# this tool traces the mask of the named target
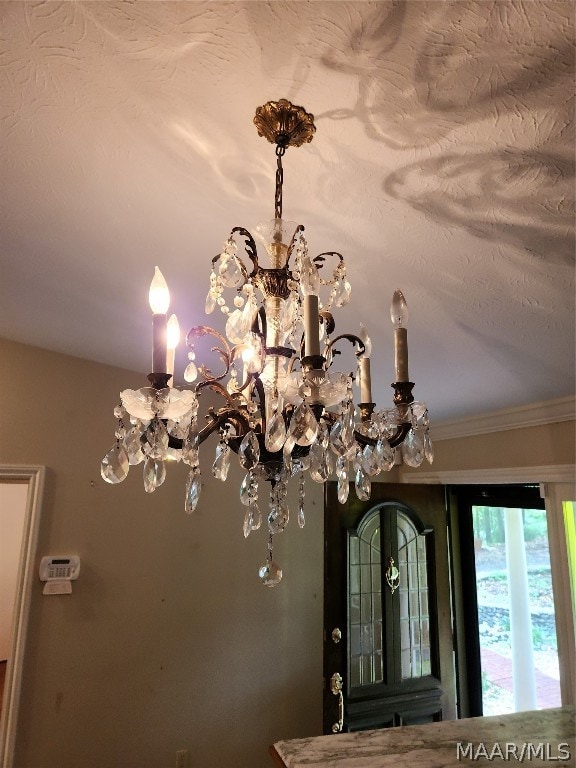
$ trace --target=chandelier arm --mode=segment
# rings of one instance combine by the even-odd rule
[[[232,359],[232,351],[226,339],[216,330],[208,326],[194,326],[188,333],[186,339],[186,345],[194,350],[193,338],[201,338],[207,335],[215,336],[224,346],[224,349],[216,346],[211,348],[211,352],[217,352],[225,366],[225,371],[220,375],[214,376],[211,371],[203,364],[199,366],[199,372],[206,381],[221,381],[229,373]]]
[[[250,232],[242,227],[234,227],[231,231],[231,236],[237,233],[244,238],[244,248],[253,265],[252,272],[248,274],[247,269],[243,268],[243,273],[247,280],[253,277],[257,274],[259,265],[258,263],[257,250],[255,242]],[[239,257],[237,257],[242,265],[243,267],[242,261]]]
[[[355,346],[358,345],[359,347],[358,351],[355,352],[356,356],[359,357],[364,354],[366,348],[364,342],[357,335],[345,333],[340,335],[329,341],[326,347],[326,353],[328,354],[332,349],[336,342],[342,339],[347,340]]]
[[[198,432],[198,444],[202,443],[214,432],[227,422],[231,423],[235,428],[240,427],[241,434],[246,434],[250,429],[248,421],[246,417],[241,412],[234,408],[230,409],[224,408],[216,413],[209,411],[211,421]]]
[[[326,285],[331,285],[338,279],[340,272],[341,265],[344,265],[344,257],[339,252],[331,251],[327,251],[317,255],[313,259],[313,261],[320,270],[324,265],[327,257],[331,257],[335,256],[339,258],[338,264],[334,270],[332,280],[324,280],[320,277],[321,284]]]
[[[299,235],[306,229],[303,225],[298,225],[293,236],[287,251],[287,256],[286,265],[288,266],[291,257]],[[291,273],[288,274],[291,276]]]
[[[398,426],[395,432],[391,437],[387,438],[387,440],[391,447],[394,448],[402,444],[410,431],[412,427],[411,423],[403,423]]]

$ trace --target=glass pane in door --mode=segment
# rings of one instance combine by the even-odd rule
[[[397,516],[398,546],[398,569],[400,573],[398,592],[400,608],[401,674],[403,679],[421,677],[431,674],[431,665],[428,596],[428,586],[425,536],[419,534],[409,517],[399,510]]]
[[[380,516],[377,510],[357,534],[350,534],[348,544],[349,590],[348,620],[350,685],[353,687],[383,682],[382,610],[381,545]]]

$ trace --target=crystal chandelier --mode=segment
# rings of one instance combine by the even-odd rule
[[[273,537],[288,524],[287,488],[291,477],[298,477],[298,525],[304,526],[304,472],[320,484],[335,476],[340,503],[347,501],[351,473],[358,499],[370,499],[371,478],[401,462],[413,467],[433,458],[426,405],[413,399],[408,373],[407,306],[401,291],[395,291],[390,312],[394,330],[395,372],[393,407],[378,410],[372,401],[370,365],[371,341],[362,324],[359,333],[336,335],[332,309],[348,304],[351,289],[343,256],[333,251],[310,257],[302,225],[282,219],[283,157],[288,146],[297,147],[312,140],[315,130],[312,114],[284,99],[258,107],[254,121],[259,134],[275,145],[277,163],[273,220],[257,226],[253,232],[269,258],[269,266],[261,266],[254,237],[244,228],[234,226],[222,252],[213,259],[205,310],[208,315],[218,308],[226,318],[225,335],[207,326],[192,327],[186,338],[189,361],[183,376],[188,388],[173,388],[174,351],[179,333],[175,315],[168,322],[169,291],[158,267],[150,288],[150,303],[153,314],[153,371],[148,377],[150,387],[122,392],[114,414],[118,421],[115,444],[101,462],[102,478],[111,483],[123,482],[131,465],[143,463],[144,489],[150,494],[164,482],[168,460],[181,461],[190,467],[185,492],[185,511],[191,514],[198,505],[201,489],[198,448],[213,432],[219,436],[212,471],[215,478],[225,482],[233,452],[246,472],[240,487],[240,503],[245,506],[244,536],[262,526],[262,481],[269,483],[269,504],[266,517],[268,556],[258,575],[266,586],[276,586],[283,574],[273,559]],[[216,338],[215,352],[222,370],[215,373],[195,360],[195,342],[205,336]],[[333,362],[342,343],[351,344],[356,360],[354,373],[333,371]],[[222,398],[221,408],[209,407],[204,427],[198,422],[199,400],[206,389]],[[360,387],[360,404],[353,405],[353,382]],[[231,309],[227,293],[234,295]]]

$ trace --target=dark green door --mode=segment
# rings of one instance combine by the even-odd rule
[[[325,575],[324,732],[329,733],[427,722],[455,718],[455,692],[446,512],[443,487],[435,486],[373,484],[370,502],[358,502],[352,488],[346,505],[338,503],[336,483],[327,483],[325,504]]]

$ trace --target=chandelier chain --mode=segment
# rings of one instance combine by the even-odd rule
[[[282,156],[285,154],[285,147],[279,144],[276,147],[277,165],[275,191],[275,219],[282,219],[282,198],[283,176]]]

